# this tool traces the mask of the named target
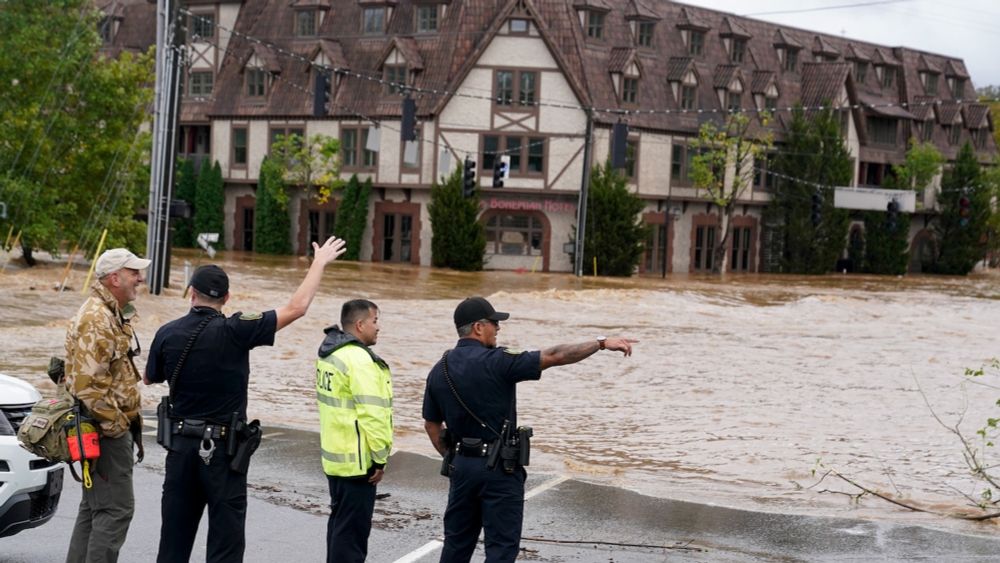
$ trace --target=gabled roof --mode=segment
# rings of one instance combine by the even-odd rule
[[[721,24],[719,32],[721,36],[727,36],[745,38],[749,38],[753,36],[744,27],[734,20],[732,20],[728,17],[724,17]]]
[[[852,43],[849,43],[846,50],[845,54],[845,58],[850,60],[867,62],[872,59],[860,48]]]
[[[786,33],[780,28],[774,33],[773,45],[779,46],[799,48],[803,47],[802,43],[796,40],[790,33]]]
[[[984,104],[966,104],[964,107],[964,118],[966,126],[971,129],[986,128],[989,126],[987,117],[989,113],[989,107]]]
[[[711,29],[710,25],[700,18],[687,8],[682,8],[676,25],[678,28],[699,30],[702,31],[707,31]]]
[[[885,50],[878,46],[874,51],[872,58],[872,62],[877,65],[888,66],[899,66],[900,62],[891,51]]]
[[[668,81],[675,82],[681,82],[688,71],[693,70],[697,76],[698,73],[692,57],[671,57],[668,62],[666,77]]]
[[[739,65],[731,64],[721,64],[716,66],[713,76],[713,88],[728,88],[735,78],[742,81],[745,87],[747,81]]]
[[[850,76],[850,64],[845,62],[807,62],[802,65],[801,103],[805,107],[824,105],[835,103],[839,97],[841,90]]]
[[[661,16],[655,11],[646,5],[643,0],[629,0],[625,13],[625,19],[661,20]]]
[[[932,62],[927,59],[922,53],[918,58],[918,62],[917,67],[918,71],[927,72],[935,74],[941,74],[941,68]]]
[[[915,115],[900,106],[894,101],[885,99],[881,97],[868,94],[864,92],[858,92],[858,99],[868,113],[888,117],[903,119],[916,119]]]
[[[919,121],[926,121],[934,118],[934,96],[918,95],[913,97],[913,101],[909,105],[909,111],[913,114],[915,119]]]
[[[281,73],[281,66],[276,54],[269,48],[259,44],[255,43],[244,56],[241,62],[241,71],[244,69],[251,58],[256,55],[263,65],[264,69],[272,73]]]
[[[616,47],[611,50],[608,67],[609,72],[616,73],[623,73],[634,61],[639,67],[641,72],[641,65],[635,55],[636,52],[634,48],[626,47]]]
[[[956,121],[961,119],[961,105],[955,102],[947,101],[941,101],[937,106],[937,114],[939,123],[943,125],[953,125]]]
[[[840,52],[830,43],[824,38],[818,35],[814,37],[812,49],[813,53],[829,56],[839,56]]]
[[[752,74],[751,83],[751,92],[754,94],[766,94],[769,86],[776,83],[776,73],[773,71],[754,70]]]
[[[576,0],[573,5],[573,7],[579,10],[592,10],[608,12],[612,10],[612,6],[604,0]]]
[[[328,10],[330,7],[330,0],[294,0],[290,6],[294,9],[315,8]]]
[[[319,53],[323,52],[334,68],[347,70],[350,68],[341,44],[338,40],[325,39],[321,39],[310,52],[307,57],[310,61],[314,60]],[[306,72],[310,69],[310,65],[306,65]]]
[[[387,57],[391,54],[393,50],[398,50],[405,60],[410,71],[419,71],[424,69],[424,63],[423,59],[420,55],[415,40],[409,37],[393,37],[387,44],[383,50],[379,60],[379,69],[383,66]]]
[[[950,76],[967,79],[969,76],[963,63],[957,61],[947,60],[944,71],[946,76]]]

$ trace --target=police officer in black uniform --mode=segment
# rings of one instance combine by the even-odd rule
[[[554,366],[576,363],[601,350],[620,351],[629,356],[633,339],[599,337],[577,344],[563,344],[539,351],[521,352],[496,346],[501,321],[509,319],[509,313],[498,312],[484,297],[470,297],[461,302],[454,311],[454,321],[460,340],[431,370],[427,379],[423,403],[425,429],[434,447],[447,458],[454,454],[450,467],[450,484],[448,504],[444,517],[445,539],[440,562],[467,562],[472,558],[481,528],[485,530],[486,562],[514,561],[518,554],[522,525],[525,470],[513,460],[491,455],[498,446],[498,434],[511,435],[516,427],[516,384],[521,381],[540,379],[542,370]]]
[[[228,275],[216,265],[201,266],[193,273],[190,283],[192,309],[188,314],[161,327],[152,342],[144,380],[147,384],[167,381],[170,385],[171,403],[169,427],[157,430],[170,433],[161,506],[161,532],[157,562],[185,562],[189,560],[201,516],[207,504],[209,516],[207,562],[238,562],[243,560],[245,544],[246,490],[246,465],[233,469],[230,442],[245,439],[249,373],[249,351],[254,347],[272,345],[276,332],[304,315],[317,291],[325,266],[344,252],[345,242],[332,236],[321,246],[313,242],[314,259],[303,281],[286,305],[263,313],[237,313],[229,317],[222,316],[221,309],[230,297]]]

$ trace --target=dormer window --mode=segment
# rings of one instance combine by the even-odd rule
[[[796,72],[798,63],[799,49],[786,46],[778,49],[779,59],[781,59],[782,69],[787,72]]]
[[[920,79],[926,93],[930,95],[936,95],[938,88],[938,74],[930,72],[920,72]]]
[[[114,20],[110,17],[102,17],[98,24],[98,32],[103,45],[110,45],[114,38]]]
[[[954,99],[962,99],[964,95],[965,85],[965,80],[958,77],[948,77],[947,80],[950,92]]]
[[[652,47],[653,41],[653,34],[655,27],[655,22],[651,21],[641,21],[635,22],[636,45],[640,47]]]
[[[864,83],[866,78],[868,65],[869,64],[865,61],[858,60],[854,62],[854,68],[855,78],[856,82],[860,84]]]
[[[295,37],[311,37],[317,35],[318,19],[318,10],[298,10],[295,14]]]
[[[400,95],[404,93],[407,77],[407,67],[404,65],[392,65],[386,64],[383,68],[383,78],[385,85],[385,92],[389,95]]]
[[[267,90],[267,80],[268,74],[265,69],[258,67],[247,67],[245,70],[245,75],[246,95],[251,98],[262,98],[266,96]]]
[[[212,40],[215,36],[215,17],[213,13],[198,13],[190,15],[190,28],[193,41],[199,38],[202,40]]]
[[[742,108],[741,104],[742,100],[742,93],[738,91],[729,90],[727,94],[727,110],[731,113],[735,113],[740,112]]]
[[[362,33],[371,35],[384,34],[386,27],[386,6],[372,6],[363,8],[362,17]]]
[[[879,65],[875,67],[877,77],[882,88],[891,88],[895,86],[896,68],[888,65]]]
[[[586,22],[586,33],[588,38],[595,39],[603,39],[604,35],[604,31],[605,13],[594,10],[589,10],[585,12]]]
[[[735,63],[743,63],[745,59],[747,44],[746,38],[732,37],[730,44],[730,60]]]
[[[703,54],[704,50],[705,36],[705,32],[696,30],[690,30],[688,33],[688,53],[693,56],[699,56]]]
[[[437,32],[439,28],[440,8],[440,4],[418,4],[416,7],[416,33],[430,33]]]
[[[639,76],[627,76],[623,76],[622,87],[621,102],[624,104],[628,104],[632,105],[636,104],[639,84]]]
[[[508,19],[509,31],[512,34],[527,34],[529,31],[529,24],[528,20],[517,18],[513,18],[509,20]]]

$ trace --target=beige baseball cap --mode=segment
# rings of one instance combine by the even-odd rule
[[[108,250],[101,254],[97,260],[95,268],[95,275],[99,279],[123,268],[127,268],[139,270],[144,270],[151,264],[150,260],[140,258],[126,248],[115,248]]]

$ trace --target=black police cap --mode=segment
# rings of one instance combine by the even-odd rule
[[[456,328],[461,327],[479,320],[486,319],[496,321],[500,321],[507,320],[510,315],[504,312],[498,312],[494,308],[484,297],[468,297],[458,305],[454,313],[454,320]]]
[[[202,294],[214,298],[220,298],[226,295],[229,291],[229,280],[227,275],[221,268],[216,265],[204,265],[197,268],[191,278],[189,285]]]

